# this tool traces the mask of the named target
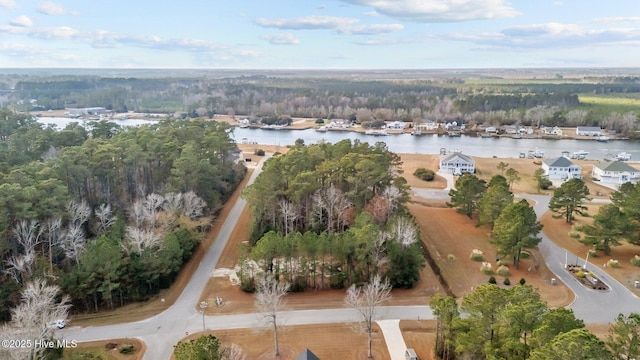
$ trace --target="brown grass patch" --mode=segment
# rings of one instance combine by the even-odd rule
[[[407,348],[413,348],[418,356],[422,360],[436,360],[434,352],[436,337],[436,320],[430,320],[419,321],[411,320],[402,320],[400,323],[400,328]]]
[[[496,248],[488,242],[490,231],[488,227],[476,227],[476,219],[471,219],[457,213],[451,208],[431,208],[411,203],[408,208],[418,221],[424,241],[433,258],[440,268],[453,293],[458,297],[463,297],[477,287],[488,282],[489,276],[484,274],[480,271],[481,263],[470,260],[470,255],[473,249],[479,249],[483,251],[485,260],[492,263],[495,271],[497,268],[496,259]],[[551,285],[549,280],[553,275],[543,262],[541,256],[537,250],[532,250],[533,257],[521,260],[520,269],[515,269],[513,265],[509,265],[511,283],[515,284],[522,278],[538,289],[543,300],[547,302],[550,307],[567,306],[573,299],[573,293],[563,284]],[[503,277],[495,275],[499,285],[503,283]],[[451,261],[448,256],[452,254],[455,260]],[[511,259],[503,259],[509,263]]]
[[[446,186],[446,181],[443,177],[436,175],[435,179],[429,182],[420,179],[413,175],[416,169],[423,168],[437,172],[439,168],[439,155],[423,154],[398,154],[400,155],[402,162],[403,175],[407,181],[408,185],[412,187],[425,188],[444,189]]]
[[[367,334],[355,332],[349,324],[325,324],[321,325],[310,325],[288,326],[281,327],[279,333],[279,346],[281,355],[278,359],[293,359],[301,352],[308,348],[321,359],[346,359],[363,360],[367,359]],[[217,337],[224,344],[236,344],[241,348],[248,359],[256,359],[260,360],[275,359],[274,350],[273,333],[269,331],[259,332],[248,329],[236,329],[232,330],[223,330],[192,334],[185,339],[196,338],[204,334],[211,334]],[[372,343],[374,359],[385,360],[390,360],[385,340],[379,327],[375,324],[374,339]]]
[[[72,354],[82,356],[78,354],[89,353],[102,356],[101,358],[113,360],[141,360],[143,357],[146,350],[146,345],[141,340],[130,338],[124,339],[116,339],[78,343],[77,348],[69,348],[65,349],[63,359],[65,359]],[[134,346],[134,352],[130,354],[121,354],[119,351],[123,346]],[[93,359],[97,357],[85,357]]]

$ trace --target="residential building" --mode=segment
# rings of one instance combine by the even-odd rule
[[[593,164],[591,175],[594,179],[607,184],[622,184],[628,182],[635,184],[640,178],[640,171],[627,163],[620,161],[607,162],[603,161],[599,161]]]
[[[602,130],[600,127],[586,126],[578,126],[576,129],[576,135],[583,136],[598,136],[602,135]]]
[[[441,155],[440,162],[440,171],[445,173],[449,173],[455,175],[461,175],[464,173],[475,173],[475,162],[471,156],[465,155],[460,152],[454,152],[450,154]]]
[[[387,124],[386,123],[386,127],[387,129],[398,130],[404,130],[406,126],[406,123],[404,122],[398,121],[394,121]]]
[[[555,135],[559,136],[563,135],[563,130],[556,126],[553,127],[542,127],[541,130],[543,134],[548,135]]]
[[[574,178],[582,178],[581,171],[581,167],[575,164],[566,157],[562,156],[557,158],[546,159],[543,161],[541,166],[544,172],[544,175],[548,177],[551,180],[566,180]]]
[[[492,126],[485,128],[485,132],[488,133],[497,133],[497,128]]]
[[[415,127],[418,130],[433,131],[438,129],[438,124],[432,120],[423,119],[420,123],[416,124]]]

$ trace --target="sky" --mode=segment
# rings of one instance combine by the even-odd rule
[[[170,68],[225,69],[438,69],[485,68],[639,67],[640,63],[640,0],[634,0],[256,0],[184,0],[180,1],[116,0],[0,0],[0,68]]]

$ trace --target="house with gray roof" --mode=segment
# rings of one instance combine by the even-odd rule
[[[307,348],[308,349],[303,350],[295,359],[296,360],[319,360],[319,358]]]
[[[543,161],[541,166],[544,172],[544,175],[548,177],[548,179],[553,180],[566,180],[574,178],[581,178],[581,167],[575,164],[566,157],[562,156],[557,158],[546,159]]]
[[[594,162],[591,174],[594,179],[607,184],[622,184],[628,182],[637,183],[640,178],[640,171],[627,163],[620,161],[607,162],[603,161],[599,161],[595,163]]]
[[[472,157],[465,155],[460,152],[454,152],[449,154],[441,155],[440,162],[440,171],[444,173],[449,173],[455,175],[461,175],[464,173],[475,173],[475,162]]]
[[[586,126],[578,126],[576,129],[576,135],[585,136],[598,136],[602,135],[602,130],[600,127]]]

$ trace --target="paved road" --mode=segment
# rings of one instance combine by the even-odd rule
[[[147,349],[144,358],[153,360],[170,358],[174,344],[188,333],[202,331],[202,315],[195,309],[196,303],[209,279],[246,203],[243,199],[239,199],[233,207],[218,236],[203,259],[183,292],[173,305],[165,311],[148,319],[130,323],[96,327],[70,327],[60,331],[64,339],[82,341],[102,340],[117,338],[138,338],[146,343]],[[612,321],[619,312],[629,313],[640,308],[640,301],[626,288],[595,266],[588,267],[611,287],[611,291],[602,293],[588,290],[578,283],[563,269],[566,252],[543,235],[540,249],[549,268],[576,293],[576,300],[571,306],[577,317],[588,323],[606,323]],[[281,316],[285,325],[293,325],[349,322],[358,320],[356,312],[351,309],[335,309],[294,311],[284,312]],[[220,316],[205,316],[205,328],[215,330],[220,329],[253,328],[258,324],[257,314],[240,314]],[[380,308],[376,318],[380,320],[415,319],[434,319],[429,306],[395,306]],[[539,217],[548,210],[549,196],[525,195],[536,202],[534,208]],[[264,159],[255,169],[248,183],[254,182],[262,167]],[[391,353],[400,351],[394,340],[389,340]]]
[[[547,265],[557,278],[563,282],[575,293],[576,299],[569,307],[574,310],[575,315],[587,323],[607,323],[615,321],[615,317],[620,313],[628,314],[632,312],[638,312],[640,308],[640,299],[633,294],[629,289],[603,271],[598,264],[591,263],[587,264],[587,269],[593,272],[610,287],[609,291],[597,291],[588,289],[582,285],[568,272],[564,269],[565,261],[570,263],[583,265],[586,260],[561,248],[553,242],[545,235],[540,233],[542,240],[538,247]],[[534,209],[539,219],[548,209],[550,196],[521,194],[515,196],[535,200]]]

